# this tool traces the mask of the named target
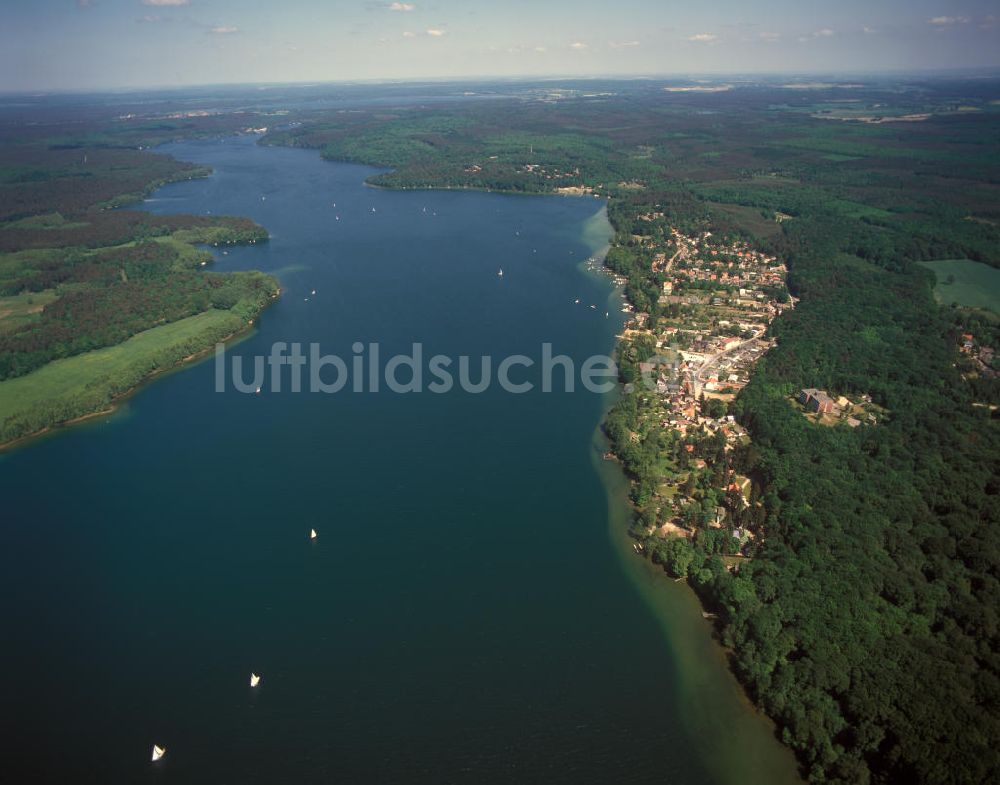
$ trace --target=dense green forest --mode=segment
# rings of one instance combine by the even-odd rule
[[[628,278],[627,296],[656,322],[660,281],[633,237],[674,227],[745,237],[788,262],[790,292],[802,302],[771,327],[778,341],[732,408],[753,439],[728,459],[720,444],[657,431],[635,437],[642,391],[625,393],[605,427],[631,475],[639,517],[661,461],[707,460],[692,524],[720,503],[759,537],[738,572],[726,568],[733,541],[726,529],[651,543],[652,556],[675,575],[685,575],[718,617],[720,637],[731,649],[734,668],[756,702],[777,721],[782,739],[796,750],[810,781],[848,783],[982,783],[1000,778],[996,741],[1000,736],[1000,530],[997,420],[987,405],[998,403],[995,385],[968,380],[959,372],[958,333],[973,328],[982,341],[996,340],[995,320],[936,306],[930,277],[915,261],[962,257],[1000,266],[1000,115],[993,108],[1000,85],[968,87],[938,84],[938,101],[969,88],[982,110],[960,114],[942,110],[924,122],[901,124],[832,121],[813,114],[836,93],[761,89],[702,95],[654,95],[648,85],[603,96],[469,108],[407,108],[322,117],[268,137],[268,143],[319,147],[327,157],[392,167],[373,181],[396,187],[469,187],[531,192],[578,186],[611,198],[609,213],[618,235],[606,264]],[[821,428],[791,408],[787,396],[806,385],[871,397],[890,414],[877,427]],[[713,489],[732,468],[753,478],[752,503],[746,510]],[[655,349],[640,342],[624,344],[620,358],[624,382]],[[862,100],[898,105],[902,95],[865,91]],[[924,86],[921,100],[935,102],[934,89]]]

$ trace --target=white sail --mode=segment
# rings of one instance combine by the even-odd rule
[[[318,535],[315,529],[311,529],[310,532],[310,539],[316,539]]]
[[[151,760],[154,762],[159,760],[165,755],[166,749],[154,744],[152,750]]]
[[[498,272],[498,276],[501,277],[503,276],[503,271],[501,267]]]
[[[255,687],[259,684],[261,677],[254,673],[250,673],[250,686]]]

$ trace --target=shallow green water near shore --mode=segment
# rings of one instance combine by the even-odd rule
[[[690,596],[633,557],[622,533],[621,477],[598,459],[593,435],[607,399],[589,392],[511,395],[494,385],[480,394],[298,393],[264,384],[260,395],[216,391],[212,360],[150,383],[110,418],[93,421],[0,457],[4,546],[0,551],[4,628],[2,700],[9,764],[41,781],[112,783],[279,783],[783,783],[792,779],[791,758],[743,701]],[[581,271],[579,263],[593,251],[598,200],[507,196],[472,192],[396,192],[367,188],[365,167],[323,163],[314,152],[258,147],[243,139],[170,146],[168,153],[216,168],[212,178],[163,187],[146,205],[152,211],[248,215],[272,231],[271,243],[217,254],[217,269],[261,269],[279,275],[284,295],[228,354],[245,358],[246,371],[277,342],[320,342],[323,352],[352,360],[354,343],[378,343],[383,359],[422,342],[425,354],[539,358],[543,341],[576,361],[611,349],[621,316],[608,279]],[[147,760],[153,742],[168,748],[156,765]],[[256,691],[247,686],[251,670],[263,676]]]

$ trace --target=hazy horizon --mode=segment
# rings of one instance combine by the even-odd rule
[[[623,0],[612,8],[588,0],[512,1],[497,5],[479,1],[387,2],[371,0],[301,0],[279,4],[262,0],[17,0],[3,11],[0,42],[0,92],[132,90],[225,85],[537,79],[909,73],[1000,68],[1000,20],[995,3],[979,0],[959,4],[942,0],[893,0],[879,5],[853,0],[835,6],[774,0],[749,5],[723,0],[709,8],[687,8],[678,3]]]
[[[933,80],[939,78],[1000,79],[1000,66],[977,68],[957,68],[838,71],[770,71],[735,73],[705,73],[685,72],[646,74],[533,74],[517,75],[483,74],[464,76],[432,76],[389,78],[259,81],[210,82],[183,84],[160,84],[82,87],[76,88],[48,88],[0,89],[0,96],[36,96],[120,94],[212,89],[251,89],[372,86],[409,85],[487,84],[494,83],[524,84],[567,81],[624,82],[675,80],[680,83],[691,82],[731,82],[733,88],[759,81],[818,79],[896,79],[909,77]]]

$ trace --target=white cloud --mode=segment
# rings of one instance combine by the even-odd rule
[[[698,43],[710,43],[716,41],[718,37],[717,35],[708,33],[700,33],[688,37],[687,41]]]
[[[588,48],[588,45],[585,43],[577,41],[570,44],[570,48],[577,50],[583,50]]]
[[[239,32],[239,28],[232,26],[218,26],[212,28],[208,31],[210,34],[221,35],[225,35],[234,34]]]
[[[441,29],[434,28],[430,28],[425,31],[428,36],[435,37],[441,37],[446,35],[446,31]]]
[[[77,7],[81,9],[85,9],[90,8],[94,6],[93,0],[76,0]]]
[[[612,48],[625,48],[636,47],[640,45],[640,42],[636,40],[631,40],[629,41],[613,42],[609,42],[609,46]]]
[[[772,42],[780,40],[782,34],[774,32],[762,32],[759,34],[759,38],[765,41]]]
[[[416,36],[416,33],[415,33],[411,31],[404,31],[401,36],[408,38],[412,38]]]
[[[536,46],[534,49],[535,52],[543,53],[547,51],[547,48],[544,46]]]
[[[135,20],[137,23],[150,24],[156,23],[167,22],[172,21],[168,18],[165,18],[158,15],[145,15]]]
[[[388,7],[389,11],[402,12],[408,12],[416,10],[416,5],[412,3],[392,2]]]
[[[190,0],[141,0],[142,4],[148,6],[160,7],[167,6],[184,6],[190,4]]]
[[[865,34],[874,34],[877,32],[875,29],[868,26],[864,26],[863,25],[862,30]]]
[[[828,28],[824,28],[813,33],[813,37],[830,37],[835,35],[835,31]]]
[[[927,21],[929,24],[939,26],[948,26],[956,24],[964,24],[971,21],[969,17],[961,16],[936,16]]]

